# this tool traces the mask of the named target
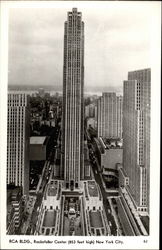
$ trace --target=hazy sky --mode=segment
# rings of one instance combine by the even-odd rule
[[[24,8],[16,8],[10,9],[9,16],[9,84],[50,85],[56,86],[59,85],[61,91],[62,87],[63,63],[63,46],[64,22],[67,17],[67,12],[73,7],[77,7],[82,13],[82,18],[85,24],[85,91],[95,91],[100,92],[113,89],[122,92],[122,81],[127,78],[128,71],[150,67],[150,45],[152,30],[152,23],[154,18],[158,12],[159,6],[158,2],[121,2],[115,1],[113,2],[60,2],[54,3],[51,8]]]

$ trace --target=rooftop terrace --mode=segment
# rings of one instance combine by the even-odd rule
[[[56,210],[51,210],[53,211],[48,210],[46,211],[45,212],[43,223],[43,226],[46,227],[54,227],[55,226],[56,218]]]
[[[102,228],[103,227],[103,223],[101,215],[101,213],[98,209],[97,211],[90,211],[89,214],[90,222],[90,226],[96,228]]]

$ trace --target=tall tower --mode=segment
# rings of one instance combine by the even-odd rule
[[[84,24],[82,21],[82,16],[81,12],[78,12],[76,8],[72,8],[72,12],[68,12],[67,19],[65,23],[64,30],[64,54],[63,77],[63,107],[62,136],[62,171],[61,173],[64,179],[65,187],[72,190],[75,188],[79,188],[80,181],[82,176],[82,171],[84,162],[84,125],[83,121],[84,115],[83,98],[84,76]]]
[[[19,186],[23,188],[23,194],[27,195],[29,190],[29,156],[28,158],[29,150],[29,120],[30,116],[28,108],[28,102],[26,94],[12,93],[8,93],[8,108],[7,131],[7,184],[14,184],[15,186]]]
[[[128,80],[124,82],[124,90],[123,113],[123,166],[125,171],[129,178],[129,184],[132,196],[135,202],[138,212],[149,212],[149,197],[150,165],[150,99],[151,77],[151,69],[145,69],[143,70],[139,70],[128,73]]]

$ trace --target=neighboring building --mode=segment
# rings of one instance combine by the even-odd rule
[[[85,117],[95,117],[95,104],[93,103],[91,104],[90,104],[86,106],[85,107]]]
[[[29,190],[29,138],[30,126],[29,128],[30,115],[28,107],[28,99],[26,94],[19,93],[8,93],[8,109],[7,132],[7,184],[14,184],[15,186],[19,186],[23,187],[23,194],[27,195]]]
[[[63,78],[63,104],[62,139],[62,176],[64,180],[65,188],[73,190],[75,188],[79,188],[80,184],[81,176],[81,171],[83,167],[84,161],[84,102],[83,98],[84,76],[84,24],[82,21],[82,16],[81,12],[78,12],[76,8],[72,8],[72,12],[68,12],[67,21],[65,22],[64,41],[64,55]]]
[[[124,82],[124,88],[123,117],[123,166],[124,170],[129,178],[129,183],[130,193],[133,199],[136,206],[137,211],[141,214],[147,214],[149,211],[149,203],[150,181],[150,100],[151,78],[151,69],[145,69],[143,70],[139,70],[128,73],[128,80]]]
[[[49,151],[48,145],[49,139],[49,137],[45,136],[34,136],[30,137],[30,161],[46,161],[48,159]]]
[[[21,221],[22,217],[22,189],[19,187],[15,187],[16,186],[12,187],[8,187],[7,190],[7,225],[6,223],[7,229],[7,234],[12,235],[16,234],[17,233],[20,226]]]
[[[119,195],[117,199],[117,207],[118,215],[123,231],[125,235],[130,236],[149,235],[149,217],[147,216],[141,216],[137,211],[136,206],[134,202],[134,200],[130,192],[129,182],[129,178],[127,174],[123,168],[123,164],[116,164],[119,166],[117,166],[119,174]]]
[[[122,96],[116,96],[116,93],[111,93],[107,92],[109,93],[104,93],[101,95],[103,96],[98,99],[98,103],[97,107],[98,111],[97,119],[98,133],[98,137],[103,136],[101,137],[114,138],[122,138]]]

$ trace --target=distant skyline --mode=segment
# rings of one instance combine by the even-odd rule
[[[54,88],[62,90],[63,62],[63,55],[64,21],[67,15],[67,11],[70,11],[72,7],[76,7],[82,13],[85,24],[85,92],[94,92],[115,91],[121,93],[122,91],[123,80],[127,79],[127,75],[128,71],[136,70],[150,67],[151,61],[150,55],[151,53],[151,36],[153,19],[159,12],[159,6],[158,2],[115,2],[64,2],[63,8],[59,2],[53,3],[53,8],[18,8],[10,9],[9,16],[9,72],[8,79],[9,85],[33,85],[37,86],[46,85],[52,85]]]

